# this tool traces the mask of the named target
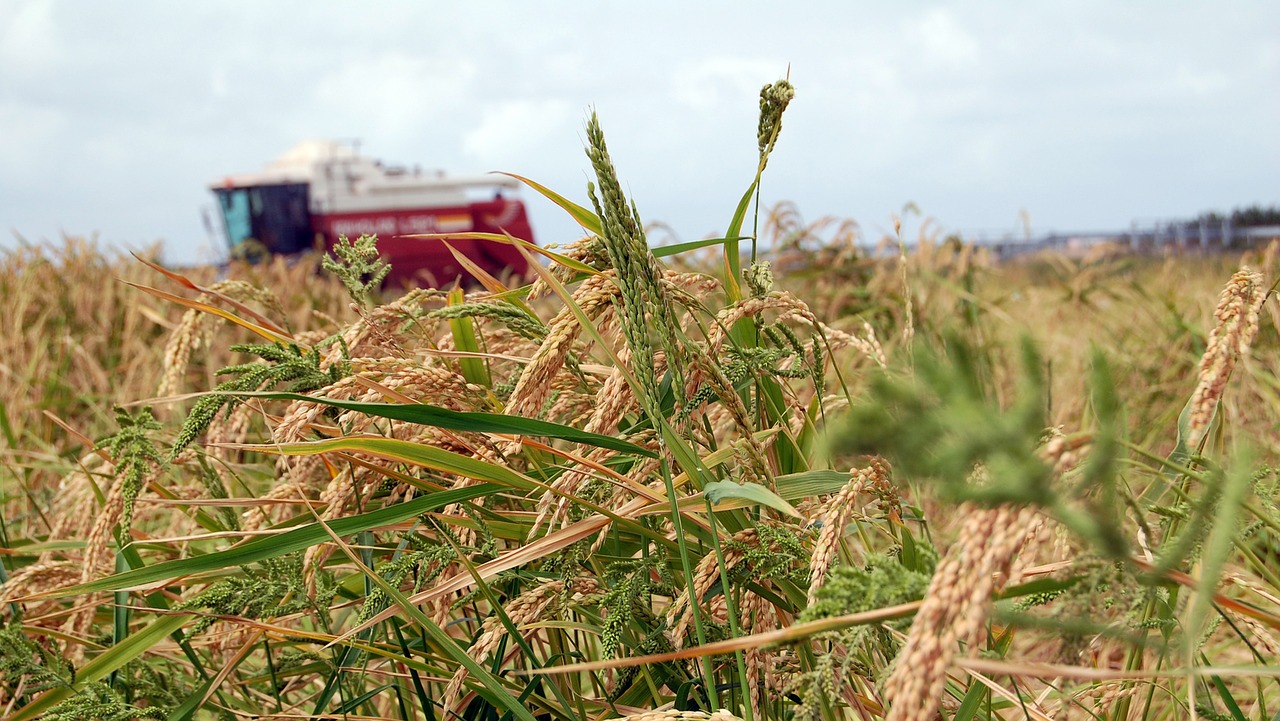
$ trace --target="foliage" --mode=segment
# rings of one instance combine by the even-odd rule
[[[328,626],[327,606],[336,593],[330,574],[325,573],[316,590],[309,592],[304,581],[301,556],[293,555],[263,560],[260,569],[242,568],[243,575],[237,575],[214,584],[175,606],[175,610],[206,609],[210,615],[203,616],[188,632],[188,636],[194,636],[207,630],[217,620],[217,616],[233,616],[245,619],[273,618],[307,610],[315,612],[322,626]]]
[[[930,574],[906,567],[895,557],[881,556],[872,559],[866,567],[840,566],[833,570],[825,585],[818,591],[816,601],[805,609],[800,617],[803,622],[862,612],[905,603],[921,598],[928,585]]]
[[[12,695],[20,688],[29,693],[38,693],[53,687],[68,684],[74,677],[74,669],[60,654],[48,647],[37,644],[27,637],[19,625],[10,625],[0,630],[0,672],[7,692]]]
[[[353,242],[349,240],[345,235],[341,235],[333,248],[333,255],[325,254],[322,260],[322,267],[340,280],[355,303],[361,306],[369,304],[391,269],[390,265],[380,257],[376,244],[377,236],[363,235]]]
[[[147,475],[152,469],[163,467],[164,459],[149,437],[150,432],[161,430],[162,426],[155,420],[150,407],[146,407],[134,416],[123,409],[117,409],[116,419],[120,429],[117,433],[102,440],[99,446],[108,451],[122,484],[123,507],[120,523],[122,530],[131,527],[136,500]]]
[[[170,452],[171,461],[211,425],[221,409],[236,402],[235,393],[283,386],[284,392],[307,392],[326,386],[342,378],[346,367],[342,364],[334,364],[322,369],[320,351],[316,348],[304,350],[295,344],[277,344],[238,344],[231,347],[231,351],[256,355],[264,361],[232,365],[217,371],[220,376],[230,375],[234,378],[218,385],[212,394],[206,395],[198,401],[189,415]]]
[[[52,708],[44,718],[50,721],[133,721],[137,719],[165,719],[169,710],[158,707],[140,708],[126,702],[122,696],[105,683],[94,683],[87,686],[77,694]]]

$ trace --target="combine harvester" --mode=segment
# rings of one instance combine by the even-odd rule
[[[458,278],[468,281],[471,277],[440,239],[404,237],[409,235],[490,233],[505,234],[533,243],[532,231],[522,202],[513,196],[520,182],[504,176],[458,178],[385,164],[360,155],[355,148],[334,141],[314,140],[298,145],[256,173],[228,176],[212,184],[232,257],[248,257],[260,252],[289,256],[315,248],[331,249],[342,234],[353,240],[363,234],[378,235],[378,248],[393,268],[386,284],[446,286]],[[532,274],[526,259],[515,247],[499,242],[462,237],[448,239],[448,244],[493,276],[528,278]]]

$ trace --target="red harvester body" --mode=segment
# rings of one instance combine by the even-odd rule
[[[391,285],[449,285],[456,277],[467,281],[471,277],[441,240],[405,237],[409,235],[486,233],[505,234],[533,243],[532,232],[523,203],[514,196],[520,183],[505,176],[458,178],[392,166],[359,155],[354,148],[332,141],[306,141],[288,152],[259,172],[230,176],[211,184],[232,254],[243,253],[252,246],[273,254],[295,254],[315,247],[320,240],[327,251],[342,234],[353,240],[363,234],[378,235],[378,248],[393,268],[386,282]],[[523,255],[510,244],[465,238],[451,238],[448,243],[492,275],[529,277],[531,271]]]

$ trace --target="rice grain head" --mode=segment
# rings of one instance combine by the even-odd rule
[[[19,598],[69,586],[79,583],[81,578],[81,570],[79,564],[73,561],[58,560],[33,563],[14,572],[5,583],[0,584],[0,615],[8,610],[10,603]],[[44,602],[24,603],[23,622],[27,625],[43,625],[32,620],[45,617],[55,612],[61,606],[57,600]]]
[[[822,515],[823,524],[821,533],[815,545],[810,565],[810,586],[807,599],[810,605],[815,603],[818,590],[824,585],[827,573],[835,558],[849,520],[857,510],[857,497],[872,488],[887,483],[889,471],[887,464],[882,459],[874,459],[868,467],[851,471],[852,478],[828,503]]]
[[[574,313],[566,307],[551,321],[546,338],[520,376],[507,404],[505,413],[533,417],[540,411],[550,392],[552,383],[563,366],[582,330]],[[598,317],[619,295],[620,289],[610,281],[610,275],[602,274],[586,279],[573,295],[573,300],[590,320]]]
[[[367,310],[353,304],[352,310],[359,314],[359,319],[348,326],[341,334],[343,343],[332,345],[321,366],[326,368],[348,357],[368,357],[405,356],[404,343],[404,327],[412,320],[419,320],[424,314],[423,307],[426,303],[443,299],[444,291],[417,287],[395,301]]]
[[[967,503],[959,511],[967,518],[956,541],[939,564],[884,689],[884,694],[891,706],[887,719],[891,721],[929,721],[936,716],[945,686],[948,670],[962,643],[974,644],[984,629],[992,596],[1007,580],[1009,570],[1025,541],[1036,516],[1034,509],[1007,505],[986,509]]]
[[[681,594],[667,611],[668,626],[673,629],[671,633],[673,647],[678,650],[683,648],[694,618],[693,608],[690,604],[690,598],[698,599],[700,605],[710,589],[720,580],[720,566],[715,552],[706,554],[700,561],[694,573],[692,593],[687,590]],[[746,558],[746,552],[743,547],[757,547],[760,541],[757,531],[749,528],[735,533],[732,537],[733,544],[723,549],[723,562],[726,573],[731,571]]]
[[[194,353],[206,343],[207,314],[191,308],[184,313],[178,325],[170,336],[164,354],[162,378],[156,392],[160,397],[178,394],[186,370]]]
[[[678,403],[683,405],[684,372],[679,329],[676,324],[666,287],[662,284],[663,269],[650,251],[635,204],[628,202],[607,149],[597,116],[593,113],[587,125],[588,146],[587,151],[599,184],[599,195],[594,184],[589,184],[588,191],[594,208],[601,221],[603,232],[601,239],[610,262],[616,272],[615,280],[620,290],[622,330],[636,362],[633,371],[642,392],[641,406],[652,415],[659,414],[660,397],[656,370],[648,363],[657,348],[665,351]],[[652,337],[659,341],[656,349]]]
[[[1197,386],[1192,396],[1187,423],[1187,446],[1197,446],[1209,428],[1231,373],[1237,361],[1248,353],[1258,332],[1260,308],[1267,295],[1262,285],[1262,275],[1246,266],[1236,272],[1221,293],[1215,312],[1216,324],[1210,334],[1205,352],[1200,362]]]
[[[569,588],[564,580],[551,581],[526,591],[508,603],[503,610],[515,629],[539,620],[567,600],[579,600],[599,592],[600,585],[594,578],[582,577],[574,580]],[[484,619],[481,632],[466,652],[475,660],[482,663],[497,650],[508,633],[507,627],[496,613]],[[451,678],[444,695],[443,707],[447,713],[453,710],[461,694],[462,687],[468,674],[465,666],[460,666]],[[571,592],[566,599],[566,591]]]
[[[750,700],[753,712],[753,718],[763,719],[764,692],[776,688],[775,670],[773,660],[776,652],[755,644],[745,652],[745,661]],[[752,635],[771,631],[778,628],[778,619],[776,610],[772,603],[760,595],[748,590],[743,593],[740,612],[740,626]]]

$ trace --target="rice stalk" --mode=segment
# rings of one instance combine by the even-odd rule
[[[1035,509],[1004,506],[988,509],[969,505],[960,509],[961,515],[966,518],[957,541],[940,563],[883,691],[891,709],[887,717],[890,721],[927,721],[936,715],[951,664],[963,643],[971,649],[985,626],[992,594],[1004,586],[1017,554],[1027,539],[1036,515]]]
[[[817,593],[825,582],[827,573],[837,554],[848,522],[858,509],[856,502],[859,495],[884,486],[888,481],[889,468],[882,459],[873,459],[869,467],[851,470],[851,479],[827,504],[821,516],[822,531],[815,544],[810,564],[810,580],[808,599],[810,606],[817,600]]]
[[[559,605],[570,602],[581,602],[584,598],[598,593],[600,589],[596,580],[591,578],[579,578],[569,582],[558,580],[545,583],[528,590],[512,600],[501,610],[516,629],[542,619]],[[496,614],[485,619],[480,633],[468,648],[468,654],[481,663],[497,650],[508,633],[507,628]],[[468,674],[466,668],[460,667],[451,678],[443,696],[443,707],[446,713],[453,712]]]
[[[660,281],[662,273],[648,246],[635,206],[627,202],[608,152],[597,118],[593,112],[587,127],[588,155],[595,171],[601,197],[597,197],[595,184],[589,184],[589,194],[596,211],[602,221],[604,232],[601,239],[615,273],[614,279],[620,291],[622,329],[636,365],[633,371],[640,385],[642,406],[652,415],[657,415],[659,397],[657,373],[648,360],[656,353],[650,333],[657,334],[660,348],[667,354],[673,389],[684,388],[683,357],[678,339],[679,330],[675,323],[665,288]],[[684,402],[678,392],[677,402]]]
[[[1221,293],[1214,315],[1217,323],[1210,333],[1207,345],[1199,366],[1197,385],[1192,395],[1186,423],[1187,443],[1190,447],[1198,446],[1207,431],[1217,409],[1228,380],[1238,360],[1248,354],[1258,332],[1260,308],[1266,296],[1260,273],[1244,267],[1233,276]]]

